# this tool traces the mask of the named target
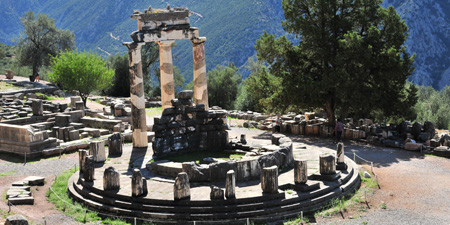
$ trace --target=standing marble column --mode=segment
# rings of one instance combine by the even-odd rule
[[[193,70],[194,88],[194,94],[195,104],[205,104],[205,110],[209,109],[208,101],[207,80],[206,64],[205,59],[205,55],[204,42],[206,41],[206,37],[199,37],[201,38],[191,40],[193,44],[193,64],[194,72]]]
[[[128,47],[129,51],[129,60],[130,82],[131,109],[132,113],[133,136],[133,147],[148,147],[147,129],[146,122],[145,105],[145,101],[143,79],[142,67],[141,54],[141,47],[146,43],[123,43]]]
[[[161,92],[161,97],[162,109],[168,108],[172,106],[170,101],[175,98],[174,81],[173,71],[172,52],[172,45],[175,41],[159,41],[158,44],[159,44],[160,62],[160,70]]]

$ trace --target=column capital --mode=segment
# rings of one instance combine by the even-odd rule
[[[206,37],[198,37],[200,38],[195,38],[191,39],[191,42],[194,44],[201,44],[205,42],[206,41]]]
[[[123,42],[122,44],[126,46],[127,48],[131,50],[131,49],[135,49],[140,48],[144,45],[145,45],[145,42]]]
[[[156,41],[156,43],[160,46],[172,46],[172,44],[176,41],[172,40],[167,40],[163,41]]]

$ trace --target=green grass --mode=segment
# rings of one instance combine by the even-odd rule
[[[0,91],[8,91],[17,90],[21,88],[16,86],[15,86],[11,84],[4,82],[0,82]]]
[[[244,156],[241,154],[232,154],[219,151],[213,151],[203,150],[205,151],[190,152],[163,157],[162,156],[161,160],[167,160],[175,162],[188,162],[193,161],[198,163],[204,158],[211,157],[219,159],[227,160],[232,159],[240,159]]]
[[[341,209],[345,212],[351,207],[356,207],[359,212],[367,212],[367,207],[365,203],[365,194],[370,195],[374,193],[376,188],[379,185],[376,181],[375,176],[372,176],[372,178],[365,178],[363,172],[360,172],[361,183],[361,187],[352,195],[345,198],[343,197],[339,199],[334,199],[330,201],[327,207],[323,210],[315,213],[314,217],[326,217],[333,216],[339,214]]]
[[[160,116],[162,113],[162,107],[155,107],[151,108],[146,108],[146,116],[154,117],[156,116]]]
[[[288,225],[294,225],[305,224],[309,224],[309,221],[308,217],[305,216],[304,215],[302,220],[301,215],[298,215],[298,217],[292,220],[288,221],[283,224]]]
[[[58,99],[64,99],[64,97],[50,96],[47,95],[39,92],[35,93],[37,95],[43,96],[44,99],[50,101]]]
[[[5,173],[0,173],[0,177],[7,176],[12,176],[18,171],[14,170],[10,170],[12,171],[3,172]]]

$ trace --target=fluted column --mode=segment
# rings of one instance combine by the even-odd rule
[[[129,51],[129,60],[130,82],[131,109],[132,110],[133,140],[133,147],[148,147],[147,129],[146,122],[145,105],[145,101],[143,79],[142,65],[141,56],[141,47],[146,43],[123,43],[128,47]]]
[[[194,94],[195,104],[205,104],[205,110],[209,109],[208,101],[207,78],[205,56],[204,42],[206,41],[206,37],[199,37],[201,38],[191,40],[193,44],[193,70],[194,82]]]
[[[172,52],[172,45],[175,41],[159,41],[158,44],[159,44],[160,60],[160,70],[161,92],[161,98],[162,106],[163,110],[172,106],[170,101],[175,98],[174,81],[173,71]]]

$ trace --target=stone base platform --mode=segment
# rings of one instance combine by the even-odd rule
[[[348,166],[347,170],[340,171],[340,178],[332,181],[310,180],[307,183],[308,188],[294,186],[294,170],[290,170],[279,174],[278,180],[279,186],[279,193],[273,194],[266,194],[262,193],[260,180],[256,180],[244,182],[236,182],[236,199],[210,200],[210,186],[215,185],[225,190],[225,182],[190,182],[190,200],[175,201],[173,192],[174,182],[173,178],[154,174],[145,169],[147,163],[151,158],[151,150],[136,149],[132,150],[131,145],[125,145],[122,157],[118,158],[112,158],[101,165],[96,165],[93,182],[85,182],[77,172],[71,177],[68,183],[68,191],[71,197],[96,211],[115,215],[132,221],[136,217],[162,224],[181,223],[211,224],[211,220],[216,224],[245,224],[248,218],[255,223],[283,220],[287,218],[295,217],[302,212],[307,213],[319,210],[327,206],[332,199],[351,194],[359,187],[361,182],[357,165],[349,158],[345,159]],[[318,164],[319,155],[325,152],[334,152],[327,149],[300,149],[294,145],[294,158],[308,160],[308,178],[319,174]],[[134,168],[140,168],[143,176],[147,179],[148,193],[145,197],[131,197],[131,176]],[[121,183],[120,190],[113,192],[103,190],[103,173],[110,165],[119,171]]]

